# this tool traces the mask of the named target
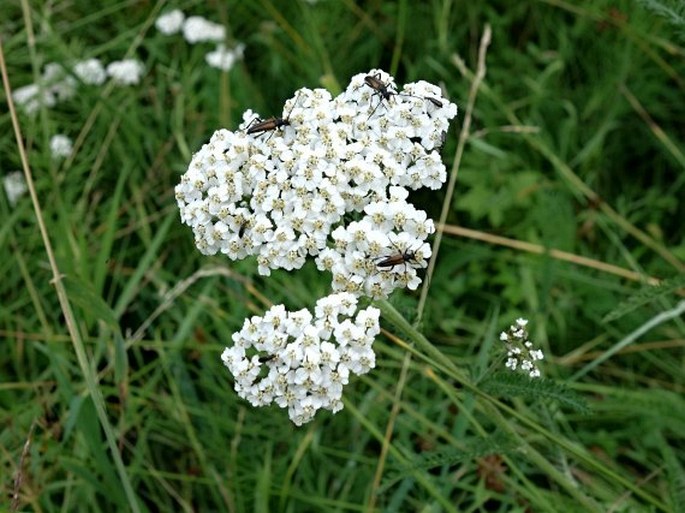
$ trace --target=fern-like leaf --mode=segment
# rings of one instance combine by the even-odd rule
[[[617,308],[608,313],[602,320],[604,322],[610,322],[619,318],[627,314],[648,303],[667,295],[671,295],[676,291],[685,287],[685,275],[678,275],[670,279],[663,281],[658,287],[646,287],[636,294],[632,296],[626,301],[619,304]]]
[[[490,376],[481,383],[481,389],[485,392],[498,397],[510,398],[515,396],[520,397],[531,403],[545,399],[553,400],[561,405],[583,414],[588,414],[590,410],[584,398],[561,383],[545,378],[538,378],[532,379],[522,374],[507,372],[500,372]]]

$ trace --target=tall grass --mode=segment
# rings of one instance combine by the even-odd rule
[[[683,361],[684,184],[685,52],[681,12],[666,3],[618,1],[430,2],[347,0],[165,3],[15,2],[0,0],[3,67],[13,89],[38,81],[45,65],[95,57],[107,62],[135,56],[147,69],[139,86],[78,86],[76,96],[30,115],[18,110],[16,131],[8,107],[0,112],[0,173],[29,172],[37,201],[26,195],[13,205],[0,193],[0,336],[4,342],[0,362],[0,459],[5,511],[497,511],[600,512],[685,511]],[[337,95],[352,75],[378,66],[392,73],[400,84],[420,79],[440,84],[461,110],[442,152],[446,165],[456,176],[454,194],[420,192],[413,199],[437,220],[444,205],[447,218],[426,295],[398,292],[381,305],[384,332],[376,342],[377,368],[345,389],[345,409],[334,416],[325,412],[300,429],[278,408],[254,409],[237,397],[219,355],[246,318],[281,302],[291,309],[310,307],[330,287],[314,266],[260,277],[253,259],[237,263],[198,254],[188,228],[181,225],[172,190],[194,153],[218,127],[235,129],[247,107],[274,116],[298,87],[326,87]],[[203,57],[212,45],[187,45],[181,36],[164,36],[153,28],[157,15],[176,7],[226,25],[228,43],[246,42],[245,58],[226,74],[207,66]],[[545,351],[542,380],[531,380],[504,372],[499,335],[517,317],[528,317],[532,340]],[[53,160],[48,141],[58,132],[75,140],[71,157]],[[482,81],[474,87],[481,37],[487,23],[493,28]],[[470,91],[474,100],[462,153],[457,151]]]

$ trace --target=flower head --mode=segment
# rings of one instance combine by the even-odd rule
[[[509,330],[500,334],[500,340],[505,344],[507,351],[507,358],[505,366],[512,371],[520,371],[526,373],[532,378],[540,377],[541,374],[536,362],[540,361],[544,359],[543,351],[534,349],[533,343],[528,340],[528,334],[526,328],[528,320],[519,317],[514,324],[510,326]]]
[[[457,108],[428,83],[417,83],[410,88],[411,94],[398,91],[391,77],[378,69],[353,77],[347,89],[335,99],[327,90],[302,88],[286,102],[280,115],[266,119],[248,109],[238,131],[218,130],[194,156],[175,193],[182,220],[194,230],[196,246],[205,254],[225,253],[231,260],[256,255],[260,274],[268,275],[272,269],[299,269],[309,257],[314,258],[319,269],[331,272],[333,290],[378,298],[385,297],[398,286],[414,289],[421,283],[416,270],[424,266],[431,250],[424,240],[434,231],[433,221],[408,201],[408,189],[437,188],[446,180],[445,169],[436,150]],[[431,101],[421,96],[430,93]]]
[[[264,406],[273,403],[288,409],[289,418],[298,426],[311,421],[318,409],[328,409],[334,413],[342,409],[342,389],[349,381],[350,373],[358,375],[366,373],[375,366],[375,355],[372,349],[374,338],[379,332],[379,310],[372,307],[357,312],[357,299],[350,294],[340,293],[320,299],[316,304],[314,316],[306,310],[288,313],[282,305],[273,306],[263,317],[255,316],[245,321],[241,330],[233,335],[234,346],[225,348],[221,358],[235,379],[234,387],[237,393],[255,406]]]
[[[51,137],[50,144],[50,149],[53,159],[57,159],[67,157],[71,154],[72,150],[72,143],[71,139],[67,136],[63,134],[57,134]]]
[[[28,189],[23,173],[20,171],[13,171],[3,177],[3,185],[10,205],[13,206],[17,203],[18,199],[25,194]]]
[[[225,39],[225,26],[210,21],[200,16],[189,16],[183,23],[182,29],[184,37],[188,43],[192,44],[209,41],[220,42]]]
[[[241,43],[232,49],[227,49],[223,43],[219,43],[214,51],[207,54],[205,57],[206,62],[212,67],[225,71],[229,71],[233,66],[236,61],[242,57],[244,51],[245,45]]]
[[[106,72],[100,60],[98,59],[92,58],[75,63],[73,70],[74,74],[84,83],[90,85],[102,85],[106,79]]]
[[[135,59],[126,59],[124,60],[111,62],[107,67],[107,73],[117,85],[133,85],[138,84],[143,74],[144,70],[143,64],[139,61]]]
[[[166,35],[172,35],[181,31],[185,18],[183,12],[178,9],[174,9],[159,16],[155,22],[155,27],[162,33]]]
[[[75,94],[77,82],[75,78],[67,73],[63,67],[57,63],[48,63],[45,67],[43,72],[37,83],[20,87],[13,91],[12,95],[14,102],[29,114],[33,114],[41,107],[53,107],[60,101],[71,98]]]

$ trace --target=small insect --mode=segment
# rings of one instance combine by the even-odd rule
[[[391,95],[399,94],[395,91],[387,89],[395,84],[389,83],[384,83],[380,78],[380,73],[376,73],[375,75],[369,75],[365,76],[364,80],[365,84],[372,88],[375,92],[374,95],[380,95],[382,99],[389,100]]]
[[[436,98],[434,97],[428,96],[426,96],[423,98],[429,101],[435,106],[438,108],[442,108],[443,107],[443,103]]]
[[[372,96],[376,95],[380,96],[380,101],[372,111],[368,118],[370,119],[377,109],[381,104],[383,100],[390,101],[391,96],[406,96],[416,98],[420,97],[406,93],[400,93],[395,90],[390,89],[391,87],[395,88],[396,86],[391,82],[382,82],[380,72],[373,75],[368,75],[364,77],[365,84],[375,91]]]
[[[257,118],[253,121],[247,129],[247,134],[252,134],[259,133],[259,135],[262,135],[268,131],[271,131],[279,129],[284,126],[289,126],[290,124],[289,119],[283,118],[272,117],[264,120]]]
[[[273,117],[263,120],[259,118],[255,118],[248,126],[246,132],[248,134],[258,134],[257,137],[259,137],[267,132],[278,130],[285,126],[290,126],[290,115],[297,103],[299,96],[299,92],[289,112],[285,117],[281,118],[277,117]]]
[[[244,234],[246,229],[248,226],[248,222],[243,222],[243,223],[239,225],[238,233],[238,237],[241,238],[242,238]]]
[[[420,265],[423,259],[418,260],[416,253],[418,249],[407,249],[401,252],[397,247],[398,253],[385,257],[381,257],[382,259],[375,264],[379,268],[388,270],[404,263],[406,273],[406,267],[408,263],[413,267],[411,264],[418,264]]]
[[[370,119],[381,104],[383,100],[389,101],[390,97],[398,93],[389,89],[394,84],[383,82],[380,77],[380,73],[376,73],[375,75],[368,75],[364,77],[365,84],[375,91],[372,96],[379,95],[381,100],[379,102],[369,115],[367,119]]]
[[[267,354],[259,357],[259,362],[261,363],[265,363],[272,360],[276,358],[276,354]]]

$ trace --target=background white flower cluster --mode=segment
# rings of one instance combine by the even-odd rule
[[[54,159],[58,159],[69,156],[73,149],[73,143],[71,139],[67,136],[63,134],[56,134],[51,137],[49,144],[51,155]]]
[[[199,16],[186,16],[181,10],[175,9],[161,15],[155,22],[155,26],[160,33],[170,36],[182,32],[183,36],[187,43],[192,44],[212,42],[217,44],[214,50],[206,54],[205,59],[209,66],[226,71],[230,70],[236,61],[243,57],[245,46],[242,42],[231,48],[227,47],[224,43],[226,36],[226,28],[222,25],[211,21]]]
[[[32,114],[42,107],[52,108],[60,102],[69,99],[75,95],[80,84],[99,86],[103,84],[108,76],[118,85],[133,85],[138,83],[144,72],[143,64],[135,59],[128,59],[112,62],[105,68],[100,60],[95,58],[91,58],[75,62],[69,69],[57,63],[48,63],[44,68],[43,72],[36,83],[23,86],[16,89],[12,92],[12,97],[15,103],[27,113]]]
[[[16,170],[4,175],[2,179],[6,195],[10,206],[14,206],[23,195],[27,192],[28,188],[22,171]]]
[[[100,59],[89,58],[77,61],[66,68],[57,63],[48,63],[36,83],[23,86],[14,90],[12,94],[14,102],[28,114],[32,114],[42,107],[50,108],[56,106],[59,102],[74,97],[80,84],[101,86],[109,77],[117,86],[138,85],[146,70],[142,62],[134,58],[113,61],[104,65]],[[227,48],[224,44],[226,30],[224,26],[199,16],[187,16],[178,9],[160,15],[154,24],[161,34],[170,35],[182,32],[186,41],[190,44],[209,42],[217,43],[215,48],[204,57],[210,67],[225,70],[231,69],[236,61],[243,56],[245,45],[241,43],[232,48]]]
[[[442,97],[439,87],[421,81],[385,98],[364,81],[371,75],[385,84],[393,84],[392,77],[377,69],[354,76],[346,90],[334,100],[326,89],[300,89],[286,104],[276,129],[260,131],[259,115],[248,110],[239,131],[218,130],[194,156],[175,193],[182,220],[193,229],[196,246],[205,254],[223,253],[234,260],[256,255],[260,274],[268,275],[272,269],[300,269],[308,256],[315,258],[319,269],[333,272],[332,289],[382,299],[398,286],[416,287],[420,282],[415,272],[431,254],[425,238],[435,230],[431,218],[408,202],[408,189],[439,188],[447,176],[438,152],[450,121],[456,114],[457,106]]]
[[[327,409],[335,413],[344,407],[341,400],[343,386],[348,384],[350,374],[364,375],[375,366],[375,355],[372,349],[374,338],[379,332],[379,310],[371,306],[357,312],[357,298],[348,292],[328,296],[317,301],[314,317],[307,309],[288,313],[282,305],[274,306],[262,317],[255,316],[246,320],[241,330],[233,334],[234,345],[222,352],[222,359],[234,377],[236,392],[256,407],[274,403],[283,408],[287,408],[290,419],[298,426],[310,421],[319,409]]]

